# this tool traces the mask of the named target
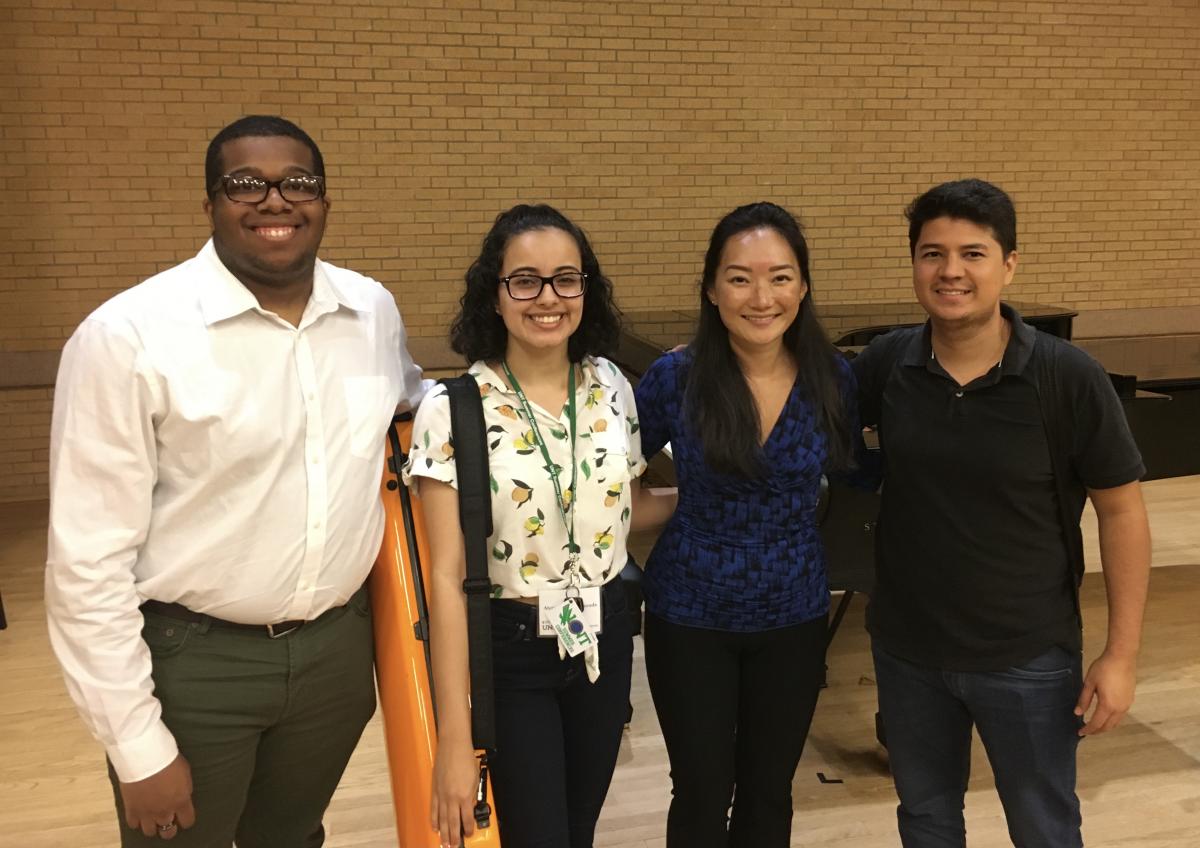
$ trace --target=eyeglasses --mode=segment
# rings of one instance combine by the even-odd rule
[[[583,295],[586,288],[587,274],[580,272],[563,272],[549,277],[526,273],[516,274],[501,278],[500,282],[504,283],[510,297],[515,300],[532,300],[539,297],[545,285],[549,284],[554,292],[561,298],[574,298]]]
[[[321,198],[325,192],[324,178],[316,175],[297,175],[274,181],[269,181],[259,177],[250,175],[223,175],[220,180],[224,193],[229,200],[240,203],[257,204],[266,200],[272,188],[277,189],[282,199],[290,203],[300,203],[309,202]]]

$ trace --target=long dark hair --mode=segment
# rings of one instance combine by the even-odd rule
[[[707,463],[713,470],[747,478],[760,478],[767,472],[759,443],[760,421],[754,398],[729,341],[729,332],[709,295],[714,285],[723,250],[729,239],[740,233],[765,228],[776,231],[794,251],[807,290],[800,304],[798,316],[783,334],[783,344],[799,368],[799,380],[815,410],[816,419],[828,442],[828,469],[848,468],[854,463],[838,373],[838,352],[828,339],[820,323],[814,305],[807,244],[795,218],[782,207],[765,201],[738,207],[721,219],[713,230],[707,250],[699,290],[700,316],[696,334],[690,345],[691,361],[686,380],[685,403],[693,417]]]
[[[573,238],[580,252],[583,272],[587,275],[581,323],[568,340],[568,356],[571,362],[578,362],[587,355],[605,355],[615,349],[620,330],[620,314],[613,301],[611,282],[602,273],[597,259],[584,232],[559,211],[546,204],[532,205],[520,204],[500,214],[483,240],[479,254],[466,273],[466,289],[460,300],[460,310],[450,328],[451,348],[471,362],[479,360],[494,361],[504,358],[507,342],[507,330],[496,309],[500,284],[500,274],[505,250],[513,238],[527,231],[553,229],[561,230]]]

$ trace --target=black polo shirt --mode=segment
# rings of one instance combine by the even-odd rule
[[[1071,484],[1100,490],[1139,479],[1145,471],[1118,399],[1102,366],[1069,344],[1034,345],[1036,333],[1005,303],[1000,310],[1014,328],[1001,361],[983,376],[962,387],[940,366],[932,352],[929,325],[893,331],[873,341],[854,361],[863,423],[878,425],[885,468],[876,550],[877,583],[867,614],[868,628],[880,648],[920,664],[952,670],[997,670],[1021,664],[1057,644],[1077,652],[1082,646],[1074,597],[1074,583],[1063,536],[1049,449],[1037,393],[1035,356],[1055,355],[1059,390],[1068,393],[1074,420],[1065,423],[1072,435],[1072,453],[1067,464],[1079,478]]]

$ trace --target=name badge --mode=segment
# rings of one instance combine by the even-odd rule
[[[539,636],[546,638],[561,637],[562,629],[579,629],[579,625],[572,625],[572,621],[580,621],[590,637],[600,633],[602,629],[601,593],[599,587],[586,587],[579,590],[579,596],[568,598],[567,591],[562,589],[544,589],[539,592]],[[590,646],[590,644],[584,644],[573,653],[568,649],[568,653],[573,656]],[[564,648],[568,647],[564,641]],[[570,604],[570,609],[565,605]]]

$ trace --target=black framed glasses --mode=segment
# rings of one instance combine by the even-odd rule
[[[284,200],[290,203],[300,203],[309,202],[321,198],[325,192],[324,178],[316,175],[297,175],[274,181],[269,181],[257,176],[249,175],[227,175],[220,177],[220,182],[225,195],[231,201],[240,203],[257,204],[266,200],[272,188],[277,189]]]
[[[587,274],[577,271],[563,272],[547,277],[529,273],[520,273],[501,278],[500,282],[504,284],[510,297],[515,300],[533,300],[539,297],[545,285],[549,284],[556,295],[562,298],[574,298],[583,295],[586,288]]]

